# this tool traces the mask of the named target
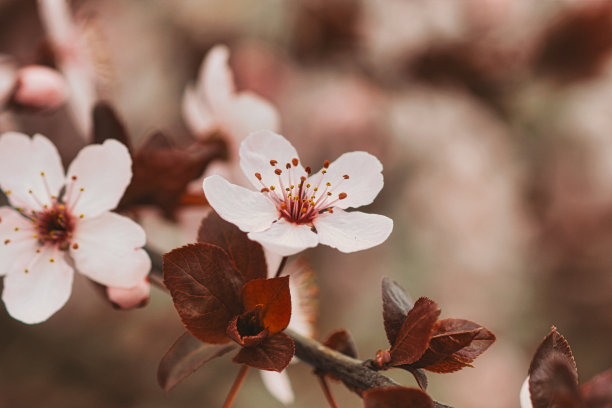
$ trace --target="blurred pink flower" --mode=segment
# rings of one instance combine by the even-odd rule
[[[230,154],[235,154],[238,144],[247,137],[250,132],[262,129],[270,129],[277,132],[279,125],[279,116],[275,108],[266,100],[251,92],[236,92],[232,73],[228,65],[229,55],[229,49],[222,45],[217,45],[209,51],[201,66],[196,84],[190,86],[185,90],[182,107],[184,119],[190,130],[198,137],[205,138],[219,132],[229,144]]]
[[[55,70],[44,66],[36,65],[28,65],[17,70],[17,87],[13,96],[12,101],[19,106],[30,109],[41,110],[55,109],[63,105],[67,98],[68,94],[68,90],[67,85],[63,77]]]
[[[39,12],[46,34],[54,52],[58,68],[66,79],[70,93],[68,101],[69,112],[80,134],[86,139],[90,137],[92,123],[91,112],[97,98],[96,81],[96,70],[93,53],[87,43],[83,27],[77,25],[72,16],[67,0],[38,0]]]
[[[271,252],[284,256],[292,255],[321,243],[338,249],[343,252],[352,252],[366,249],[383,243],[391,232],[394,223],[388,217],[355,211],[347,212],[343,209],[370,204],[383,187],[382,165],[376,157],[364,152],[345,153],[332,163],[325,162],[321,171],[312,175],[309,167],[302,167],[295,148],[282,136],[267,130],[252,133],[240,146],[241,169],[259,193],[233,184],[220,176],[211,176],[205,179],[203,185],[205,194],[210,204],[222,218],[235,224]]]
[[[126,310],[144,306],[148,303],[150,294],[150,283],[148,277],[145,277],[139,284],[131,288],[113,287],[106,287],[106,293],[108,298],[116,307]]]
[[[66,177],[57,148],[45,137],[37,134],[33,138],[11,131],[0,136],[0,187],[6,194],[12,207],[0,207],[0,270],[0,275],[5,275],[2,298],[10,315],[25,323],[33,324],[46,320],[64,305],[70,296],[73,277],[73,267],[89,278],[106,286],[130,288],[140,284],[150,270],[150,259],[141,247],[145,244],[145,234],[141,227],[127,217],[110,212],[118,203],[131,179],[131,159],[126,147],[114,140],[107,140],[103,145],[90,145],[82,149],[69,167]]]

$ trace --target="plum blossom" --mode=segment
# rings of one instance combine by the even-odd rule
[[[99,72],[101,68],[100,64],[87,40],[86,27],[82,24],[76,22],[73,17],[67,0],[38,0],[38,7],[40,18],[56,58],[58,68],[65,77],[70,93],[68,99],[68,109],[73,121],[79,132],[85,139],[89,138],[92,126],[91,111],[98,97]]]
[[[383,187],[382,165],[376,157],[361,151],[345,153],[332,163],[326,160],[320,172],[312,173],[310,167],[303,167],[295,149],[283,136],[267,130],[253,132],[240,146],[240,163],[244,174],[258,191],[254,191],[229,183],[224,177],[213,175],[204,180],[203,189],[210,204],[222,218],[233,223],[268,250],[282,256],[290,256],[320,243],[336,248],[342,252],[353,252],[373,247],[385,241],[393,228],[393,221],[385,216],[354,211],[348,212],[344,209],[370,204]]]
[[[210,50],[202,63],[196,84],[188,87],[185,91],[182,104],[183,116],[189,129],[198,137],[205,138],[215,133],[221,133],[230,145],[231,154],[235,151],[238,143],[248,136],[251,131],[262,129],[279,130],[279,116],[275,108],[263,98],[251,92],[236,92],[232,73],[228,65],[229,55],[229,49],[223,45],[217,45]]]
[[[0,276],[4,276],[3,300],[9,314],[16,319],[29,324],[39,323],[47,319],[62,307],[70,297],[74,268],[87,277],[103,285],[121,288],[132,288],[142,283],[151,268],[150,259],[142,248],[145,242],[145,234],[141,227],[128,218],[109,211],[116,207],[131,179],[131,159],[125,146],[114,140],[107,140],[101,145],[89,145],[82,149],[69,167],[65,176],[58,150],[46,137],[37,134],[32,138],[20,133],[9,132],[0,136],[0,187],[7,196],[11,206],[0,206]]]

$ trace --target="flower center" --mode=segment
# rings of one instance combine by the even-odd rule
[[[274,169],[274,173],[278,178],[278,184],[265,185],[260,173],[255,173],[255,177],[260,181],[263,187],[260,191],[268,197],[277,207],[282,217],[293,223],[300,224],[311,224],[314,218],[325,211],[332,213],[334,204],[348,196],[345,192],[336,193],[343,181],[350,179],[349,175],[343,175],[341,181],[333,186],[327,175],[327,170],[330,164],[328,160],[324,162],[323,167],[319,173],[312,176],[310,166],[301,171],[298,167],[299,161],[296,157],[290,162],[281,167],[277,160],[270,160],[270,164]]]
[[[35,227],[37,231],[37,237],[42,244],[48,244],[56,246],[60,249],[64,250],[68,249],[72,238],[75,225],[75,220],[63,204],[55,203],[51,208],[34,215],[35,221]]]

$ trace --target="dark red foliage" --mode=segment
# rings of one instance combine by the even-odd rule
[[[289,289],[289,277],[266,279],[267,269],[261,245],[249,240],[245,233],[239,231],[232,225],[213,215],[203,221],[199,239],[209,241],[185,246],[174,250],[164,255],[163,260],[164,283],[168,287],[179,315],[188,331],[203,343],[224,344],[233,340],[243,348],[234,358],[235,362],[266,370],[282,371],[293,357],[294,351],[293,341],[281,331],[287,327],[291,314],[291,299]]]
[[[161,132],[156,132],[149,136],[141,147],[137,149],[132,146],[131,139],[124,125],[110,104],[100,101],[93,110],[93,138],[95,143],[100,143],[108,139],[116,139],[127,146],[132,157],[133,178],[118,207],[124,209],[136,205],[157,205],[167,217],[172,217],[174,211],[179,204],[188,184],[202,175],[207,166],[214,160],[226,157],[226,147],[222,141],[195,141],[185,148],[181,148],[177,146]]]
[[[418,389],[397,386],[399,387],[387,387],[370,389],[364,393],[364,404],[365,408],[434,408],[434,401],[424,392]]]
[[[385,330],[391,346],[390,350],[378,352],[373,364],[375,368],[383,369],[394,367],[405,369],[411,372],[422,389],[427,388],[427,378],[422,369],[440,373],[450,373],[469,365],[495,341],[495,336],[487,329],[473,322],[462,319],[448,319],[438,320],[440,310],[435,302],[426,298],[419,298],[412,308],[403,288],[396,283],[385,278],[382,285],[383,305],[383,315]]]
[[[577,369],[568,341],[553,326],[550,333],[545,337],[536,351],[532,360],[529,371],[529,387],[532,404],[534,408],[612,408],[612,369],[600,374],[579,388]]]

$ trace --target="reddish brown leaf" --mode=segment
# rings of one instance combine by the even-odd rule
[[[259,345],[269,334],[269,330],[264,327],[261,321],[262,305],[258,305],[255,309],[237,316],[229,323],[227,330],[227,335],[243,347],[251,347]]]
[[[393,345],[407,314],[412,307],[407,295],[403,288],[395,282],[385,277],[382,282],[383,316],[385,330],[389,344]]]
[[[417,300],[414,306],[408,313],[404,321],[390,350],[391,360],[391,365],[400,365],[413,363],[421,357],[427,348],[434,328],[435,323],[440,313],[440,310],[435,302],[427,298],[422,297]]]
[[[529,374],[533,373],[544,360],[552,353],[560,353],[566,356],[574,368],[575,377],[577,383],[577,376],[578,376],[575,362],[570,346],[566,339],[557,331],[556,327],[552,326],[550,332],[543,340],[538,347],[532,359],[529,370]]]
[[[284,333],[280,332],[272,336],[268,337],[259,345],[255,347],[248,347],[242,348],[238,354],[234,357],[233,362],[240,364],[244,364],[259,369],[279,372],[286,368],[295,354],[295,346],[293,340]]]
[[[533,408],[583,408],[572,362],[564,354],[557,352],[552,352],[545,357],[533,372],[529,375],[529,387]]]
[[[186,332],[179,337],[162,358],[158,366],[157,377],[159,385],[167,392],[188,376],[199,368],[205,363],[217,357],[219,357],[238,347],[239,346],[233,344],[227,345],[212,345],[203,343],[192,336],[189,332]]]
[[[226,329],[231,319],[243,311],[240,296],[240,292],[243,285],[242,277],[234,267],[233,263],[222,249],[214,245],[199,243],[177,248],[163,256],[163,265],[164,283],[171,293],[174,304],[185,326],[196,338],[208,343],[225,343],[231,340],[226,336]]]
[[[327,338],[323,343],[326,346],[350,357],[357,358],[357,350],[354,342],[351,336],[346,329],[339,329],[330,334]]]
[[[581,387],[581,393],[584,401],[587,408],[612,408],[612,369],[608,369],[608,370],[597,375]]]
[[[424,368],[432,372],[445,373],[453,372],[471,364],[476,358],[490,347],[495,340],[495,336],[485,328],[476,323],[462,319],[443,319],[436,323],[428,348],[421,358],[411,366],[418,368]]]
[[[202,242],[217,245],[227,252],[235,264],[236,269],[242,274],[245,282],[253,279],[266,278],[267,274],[267,267],[264,255],[263,250],[260,244],[249,239],[246,233],[242,231],[233,224],[222,219],[217,213],[213,211],[207,217],[203,219],[198,232],[198,242]]]
[[[132,151],[131,142],[124,124],[120,119],[115,111],[109,103],[101,101],[94,106],[93,113],[93,142],[100,144],[109,139],[114,139],[124,144],[131,153]]]
[[[245,310],[249,311],[254,309],[258,305],[262,305],[262,322],[264,327],[268,328],[270,334],[274,334],[285,329],[289,323],[291,315],[291,297],[289,287],[289,276],[269,279],[255,279],[245,283],[242,293],[243,302]]]
[[[158,132],[150,137],[144,145],[133,154],[133,176],[120,204],[121,208],[137,205],[156,205],[162,209],[167,217],[171,218],[175,209],[179,203],[188,183],[200,177],[210,162],[225,156],[225,146],[220,142],[209,142],[201,141],[195,142],[185,148],[174,147],[162,133]]]
[[[424,392],[420,389],[403,387],[398,386],[396,387],[388,387],[374,388],[369,390],[364,393],[364,404],[365,408],[434,408],[434,401]]]

